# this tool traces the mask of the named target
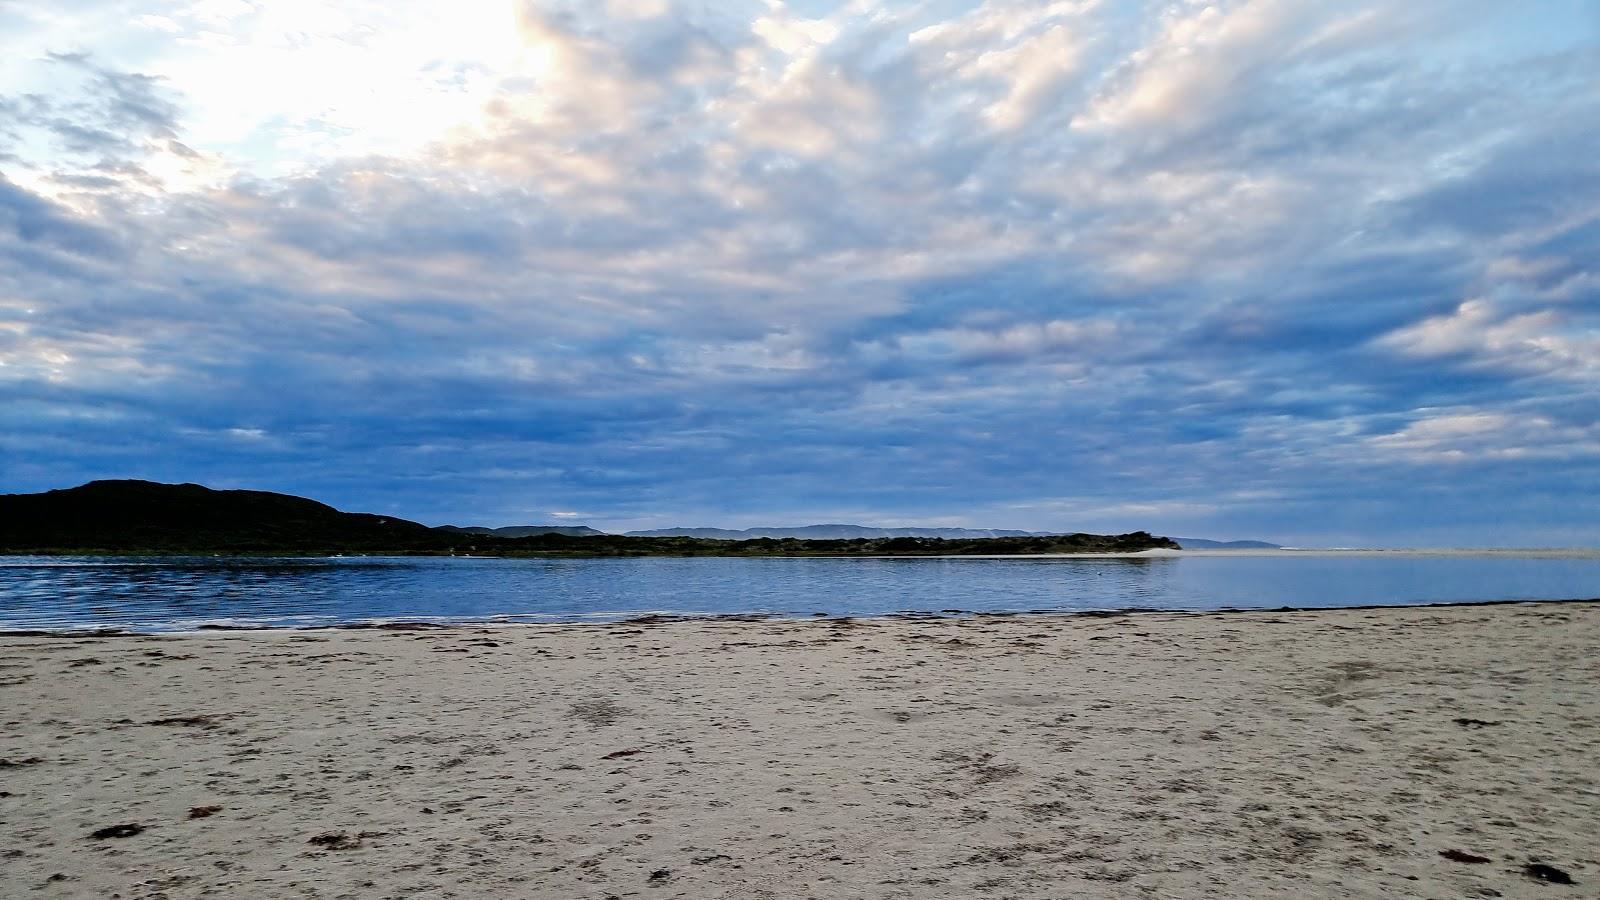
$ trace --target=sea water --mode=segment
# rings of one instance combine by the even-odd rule
[[[300,627],[382,621],[525,622],[607,621],[648,614],[694,615],[867,616],[909,612],[938,614],[1125,609],[1210,610],[1225,608],[1330,607],[1600,597],[1600,552],[1279,552],[1258,553],[1201,552],[1123,557],[899,558],[577,558],[522,559],[425,557],[275,558],[0,557],[0,630],[116,628],[147,632],[192,630],[206,626]]]

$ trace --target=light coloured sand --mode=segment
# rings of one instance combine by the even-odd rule
[[[0,639],[0,896],[145,897],[1585,897],[1600,897],[1600,604],[1564,604],[1292,613],[775,622],[695,622],[645,626],[237,633],[174,637]],[[1523,870],[1532,861],[1568,872],[1576,887],[1539,882]],[[136,822],[142,833],[92,839],[96,828]],[[1479,865],[1441,857],[1448,849],[1489,857]]]

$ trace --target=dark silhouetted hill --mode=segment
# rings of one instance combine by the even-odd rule
[[[347,551],[394,549],[443,544],[428,526],[394,517],[342,512],[313,500],[265,491],[211,489],[197,484],[168,484],[131,480],[103,480],[76,487],[37,494],[0,495],[0,548],[13,552],[33,550],[89,550],[153,552],[202,550],[243,552],[336,550]]]
[[[263,491],[209,489],[200,485],[121,480],[92,482],[79,487],[36,494],[0,495],[0,553],[106,553],[151,554],[218,553],[309,555],[344,553],[470,554],[504,556],[571,556],[716,555],[722,556],[887,555],[952,555],[1126,552],[1178,547],[1173,541],[1141,532],[1119,535],[1070,534],[948,539],[916,536],[823,539],[771,538],[720,540],[695,537],[612,535],[566,526],[577,535],[530,525],[495,529],[433,528],[396,517],[344,512],[310,499]]]

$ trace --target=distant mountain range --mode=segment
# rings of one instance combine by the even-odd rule
[[[1035,532],[1001,529],[898,527],[875,527],[841,524],[820,524],[794,527],[755,527],[739,530],[702,527],[686,527],[631,531],[624,533],[629,536],[670,537],[688,537],[717,540],[786,539],[818,540],[863,539],[910,537],[960,540],[994,538],[1049,537],[1059,536],[1061,532]],[[1254,540],[1226,541],[1181,537],[1171,539],[1185,549],[1279,549],[1280,545]]]
[[[1254,540],[1218,541],[1198,538],[1172,537],[1183,549],[1282,549],[1281,545]]]
[[[130,480],[104,480],[45,493],[0,495],[0,553],[107,553],[162,554],[227,553],[284,555],[375,554],[466,554],[511,556],[774,555],[834,555],[887,556],[1134,552],[1179,546],[1171,540],[1142,532],[1114,535],[1086,534],[1031,535],[1025,532],[966,529],[878,529],[834,524],[788,529],[680,529],[684,536],[659,532],[612,536],[584,526],[434,527],[390,516],[343,512],[317,501],[278,493],[246,490],[215,490],[196,484],[167,484]]]
[[[734,530],[704,527],[692,528],[669,528],[626,532],[626,536],[661,537],[690,537],[721,540],[748,540],[761,538],[815,540],[842,540],[907,537],[947,539],[974,539],[1008,537],[1043,537],[1051,535],[1017,530],[991,529],[901,527],[882,528],[842,524],[819,524],[793,527],[756,527],[740,530]]]
[[[465,534],[476,534],[507,538],[519,538],[552,533],[567,536],[580,537],[605,535],[607,533],[585,526],[528,525],[522,526],[508,526],[493,528],[482,526],[463,526],[446,525],[436,527],[442,531]]]

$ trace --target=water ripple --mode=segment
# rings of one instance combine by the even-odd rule
[[[1183,610],[1585,598],[1600,596],[1600,558],[1593,556],[1280,554],[1110,558],[908,558],[892,559],[766,558],[535,559],[389,558],[274,559],[211,557],[152,559],[53,557],[0,557],[0,629],[115,628],[138,631],[192,630],[202,625],[297,627],[381,620],[558,622],[611,620],[652,613],[686,615],[741,614],[865,616],[904,612],[990,612],[1137,608]]]

